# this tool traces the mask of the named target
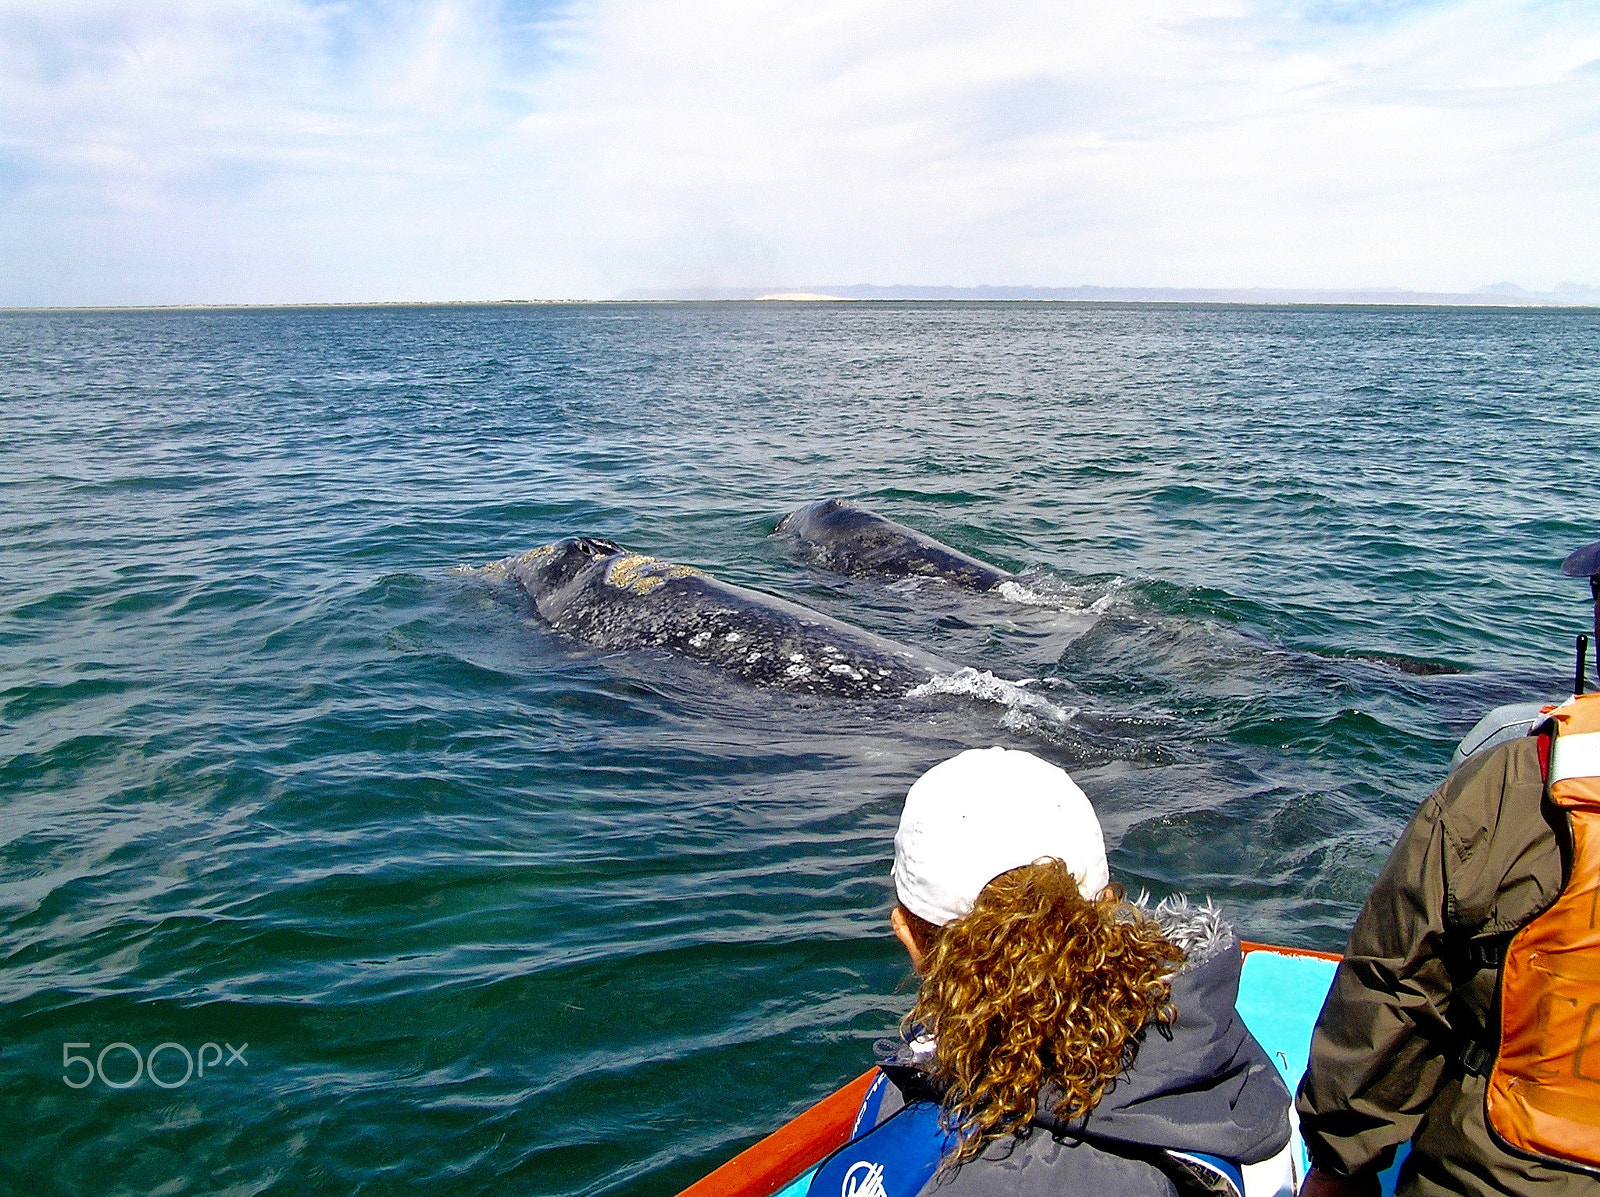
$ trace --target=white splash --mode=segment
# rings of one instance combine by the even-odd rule
[[[1000,583],[995,589],[995,593],[1008,601],[1022,605],[1060,608],[1064,605],[1060,599],[1042,594],[1021,583],[1011,580],[1007,580]]]
[[[1064,708],[1025,688],[1035,679],[1014,682],[998,677],[991,672],[964,667],[951,674],[936,674],[926,682],[910,690],[906,696],[913,698],[941,695],[957,695],[995,703],[1008,708],[1001,725],[1011,728],[1025,729],[1037,722],[1061,726],[1069,724],[1078,715],[1080,707]]]
[[[1112,605],[1118,592],[1126,583],[1120,575],[1108,582],[1104,594],[1086,604],[1080,590],[1054,579],[1039,578],[1030,583],[1014,580],[1006,580],[998,585],[994,592],[1007,601],[1020,605],[1050,609],[1070,614],[1102,614]]]

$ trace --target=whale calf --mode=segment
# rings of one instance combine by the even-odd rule
[[[937,675],[956,672],[956,665],[789,601],[718,580],[700,570],[627,551],[615,542],[593,537],[568,537],[504,560],[500,565],[530,597],[540,615],[555,628],[597,648],[661,647],[730,672],[755,685],[792,691],[853,697],[898,696]]]
[[[948,546],[923,533],[876,514],[847,500],[831,499],[808,504],[782,518],[774,529],[777,534],[794,536],[809,559],[819,566],[844,574],[894,577],[927,576],[942,578],[957,585],[977,591],[990,591],[1014,575]]]

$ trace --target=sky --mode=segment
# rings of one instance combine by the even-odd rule
[[[783,289],[845,284],[1472,289],[1504,281],[1541,291],[1566,282],[1600,286],[1600,4],[1465,0],[1252,3],[1247,0],[909,0],[548,0],[0,0],[0,306],[605,298],[633,288],[752,287]]]

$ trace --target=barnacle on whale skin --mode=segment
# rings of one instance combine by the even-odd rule
[[[520,565],[528,565],[547,557],[556,551],[556,546],[552,544],[542,544],[538,548],[530,549],[515,560]]]
[[[605,580],[609,585],[643,595],[648,594],[672,579],[691,576],[704,576],[704,572],[689,566],[665,562],[643,554],[627,553],[616,558],[607,566]]]

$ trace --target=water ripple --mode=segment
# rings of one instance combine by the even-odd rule
[[[856,304],[0,314],[0,893],[0,1089],[16,1124],[0,1187],[28,1193],[671,1193],[860,1069],[911,999],[904,958],[884,932],[889,842],[906,785],[957,748],[1006,742],[1070,766],[1103,814],[1115,874],[1132,888],[1213,894],[1249,936],[1336,949],[1399,826],[1442,773],[1454,741],[1489,705],[1560,693],[1587,598],[1555,569],[1565,551],[1600,536],[1589,508],[1600,440],[1600,317],[1588,312]],[[464,570],[571,532],[589,532],[795,600],[958,663],[968,678],[1036,679],[1003,706],[956,693],[853,704],[755,691],[660,652],[596,653],[542,626],[516,591]],[[830,577],[791,557],[772,525],[800,502],[846,494],[1023,575],[1009,597]],[[248,1062],[172,1089],[64,1085],[63,1043],[248,1043]]]

